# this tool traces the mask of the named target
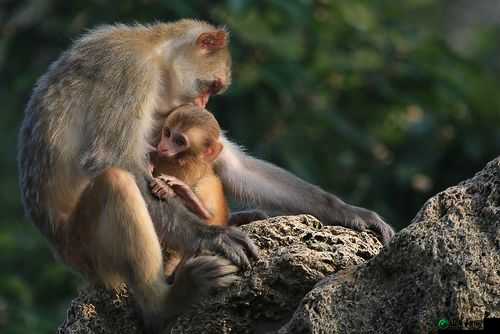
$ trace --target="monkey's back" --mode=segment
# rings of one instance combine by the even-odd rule
[[[25,110],[25,115],[21,125],[18,141],[18,166],[22,201],[29,219],[50,239],[54,238],[57,228],[58,210],[71,211],[88,180],[112,165],[129,170],[141,165],[144,155],[140,148],[148,136],[147,130],[151,128],[151,117],[155,102],[152,97],[156,94],[157,88],[156,68],[140,61],[143,56],[141,46],[131,42],[138,29],[119,26],[110,26],[94,30],[77,41],[55,61],[37,83]]]
[[[54,176],[57,172],[56,163],[61,150],[55,142],[60,130],[56,131],[59,122],[64,120],[61,114],[61,108],[56,104],[61,100],[56,97],[53,103],[46,103],[58,92],[51,88],[51,83],[57,80],[60,64],[64,62],[65,54],[58,61],[52,64],[48,71],[37,83],[25,111],[25,116],[21,125],[18,141],[18,169],[20,181],[21,196],[24,207],[28,216],[47,237],[51,237],[54,231],[49,227],[50,211],[45,206],[45,200],[44,189],[53,184]]]

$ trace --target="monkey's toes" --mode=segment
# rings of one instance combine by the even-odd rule
[[[240,279],[236,274],[239,270],[239,268],[226,259],[216,256],[197,256],[199,257],[192,258],[186,261],[184,271],[190,275],[196,283],[198,289],[205,291],[210,289],[226,287],[234,283]]]
[[[376,213],[372,211],[363,208],[355,207],[355,216],[353,220],[355,223],[352,224],[357,228],[358,226],[360,231],[368,229],[378,234],[383,244],[389,243],[392,239],[395,233],[393,228],[388,224]]]
[[[248,269],[250,265],[249,257],[254,258],[258,258],[258,249],[251,239],[250,239],[246,233],[234,227],[226,228],[226,233],[221,236],[222,241],[220,244],[220,249],[225,256],[227,258],[232,262],[243,269]]]
[[[252,258],[257,259],[259,256],[259,252],[258,248],[255,244],[249,237],[247,233],[238,228],[234,227],[229,227],[230,233],[229,233],[233,240],[234,240],[240,244],[241,246],[245,248],[245,249]]]

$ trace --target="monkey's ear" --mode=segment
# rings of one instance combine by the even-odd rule
[[[215,142],[207,148],[204,152],[204,157],[206,161],[211,162],[215,160],[219,155],[221,152],[223,148],[223,147],[222,143],[218,142]]]
[[[197,46],[204,50],[209,51],[213,51],[221,49],[227,46],[228,42],[228,33],[222,30],[213,32],[206,32],[199,35],[196,41]]]

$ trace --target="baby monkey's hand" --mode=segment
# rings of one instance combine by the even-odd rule
[[[189,186],[184,182],[176,177],[162,174],[154,180],[158,180],[158,182],[163,184],[171,191],[182,200],[185,206],[194,213],[203,219],[211,219],[211,213],[206,209],[204,205],[198,197]],[[156,188],[153,188],[153,193],[155,193],[154,190]],[[160,199],[164,199],[166,197],[160,198]]]
[[[158,199],[163,200],[176,196],[176,194],[172,188],[172,187],[162,180],[160,175],[160,177],[154,178],[150,183],[150,188],[152,192]]]

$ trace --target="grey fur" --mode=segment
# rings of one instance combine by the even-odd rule
[[[269,218],[269,215],[264,212],[264,211],[256,209],[250,209],[252,210],[247,210],[239,211],[232,213],[231,214],[228,224],[231,226],[239,226],[247,224],[254,221],[263,220]]]
[[[183,20],[173,24],[159,24],[151,27],[105,26],[89,32],[77,41],[53,63],[37,83],[26,109],[19,136],[19,153],[18,162],[22,200],[28,217],[52,244],[56,251],[60,251],[59,239],[64,226],[59,226],[60,210],[56,203],[67,195],[69,201],[93,184],[94,180],[112,167],[128,172],[122,184],[136,182],[145,200],[156,229],[156,236],[149,240],[155,255],[161,256],[157,250],[160,240],[183,253],[192,254],[202,250],[225,256],[236,265],[245,267],[249,265],[248,255],[257,256],[257,250],[246,234],[235,228],[225,228],[207,225],[189,211],[176,199],[157,201],[149,193],[146,154],[146,140],[153,128],[154,111],[161,88],[170,86],[159,78],[160,69],[140,50],[133,49],[131,41],[139,45],[142,41],[133,34],[139,33],[157,36],[150,32],[156,29],[169,38],[181,40],[192,31],[209,31],[215,28],[203,22]],[[234,279],[234,267],[225,260],[214,256],[191,261],[180,271],[183,282],[175,282],[172,289],[167,288],[160,264],[149,271],[151,281],[144,279],[146,273],[136,271],[148,265],[137,261],[148,261],[147,243],[140,245],[140,252],[132,248],[136,237],[132,232],[149,226],[137,224],[128,230],[127,223],[119,220],[120,213],[110,206],[112,222],[107,223],[102,217],[96,217],[104,230],[117,231],[122,240],[113,240],[113,235],[107,236],[110,249],[103,249],[105,256],[94,255],[100,269],[98,280],[105,274],[117,275],[131,286],[140,301],[148,329],[157,331],[165,326],[165,322],[179,311],[178,303],[193,302],[209,288],[229,285]],[[110,196],[105,205],[115,205],[121,198]],[[184,96],[167,95],[161,98],[181,100]],[[190,96],[194,93],[190,91],[185,94]],[[182,301],[174,296],[182,296]]]
[[[385,244],[391,240],[394,234],[392,227],[383,221],[375,212],[359,207],[349,205],[336,196],[325,191],[319,187],[308,183],[281,168],[259,159],[253,158],[241,150],[238,146],[223,137],[224,150],[217,162],[217,171],[223,182],[225,189],[229,195],[239,201],[274,214],[298,214],[307,213],[314,216],[327,225],[339,225],[359,230],[371,229],[379,234]]]
[[[246,234],[234,227],[225,228],[205,225],[174,198],[159,202],[151,196],[148,185],[146,151],[146,139],[154,128],[154,108],[163,107],[162,113],[197,96],[200,82],[212,80],[218,64],[211,64],[209,70],[197,63],[195,74],[204,69],[203,77],[189,76],[193,81],[163,82],[159,75],[162,70],[140,51],[130,46],[144,42],[143,37],[155,37],[166,32],[176,47],[192,40],[198,33],[215,29],[204,22],[183,20],[177,23],[148,26],[105,26],[92,31],[78,40],[51,65],[48,71],[37,83],[26,109],[19,137],[19,171],[22,200],[28,216],[57,250],[58,208],[53,206],[51,197],[56,191],[61,198],[75,196],[111,167],[130,172],[132,179],[126,179],[137,183],[156,228],[156,239],[150,241],[157,246],[159,239],[183,253],[192,254],[204,250],[223,255],[237,265],[245,267],[249,265],[248,255],[257,256],[257,250]],[[373,212],[346,204],[337,197],[303,181],[273,165],[246,155],[227,141],[217,168],[229,194],[238,200],[272,212],[285,213],[311,213],[327,224],[338,224],[359,229],[371,228],[380,233],[386,242],[393,236],[394,231]],[[191,262],[190,273],[198,266],[199,279],[174,284],[165,300],[150,293],[156,288],[142,279],[135,266],[140,256],[136,254],[130,260],[109,264],[111,272],[114,264],[134,288],[141,302],[148,326],[155,329],[161,328],[170,315],[164,310],[175,309],[176,294],[186,293],[189,301],[196,296],[192,291],[228,284],[234,279],[232,270],[223,259],[213,257]],[[179,59],[176,75],[183,75],[190,70],[189,59]],[[230,60],[226,60],[222,74],[228,85],[230,80]],[[184,91],[161,95],[181,82]],[[168,290],[159,277],[154,283],[161,289]],[[126,227],[112,226],[128,237]],[[164,304],[163,310],[156,309],[158,303]],[[71,188],[74,180],[75,190]]]

